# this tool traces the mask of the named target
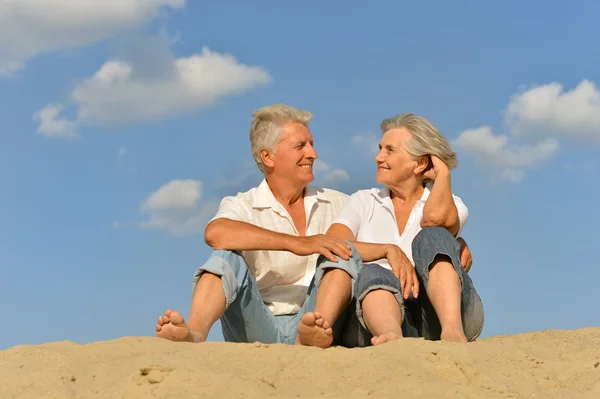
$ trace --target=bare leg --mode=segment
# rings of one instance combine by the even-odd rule
[[[361,303],[365,324],[368,329],[373,335],[371,342],[374,345],[379,345],[402,337],[402,315],[399,304],[393,294],[388,291],[379,289],[369,292],[363,299]]]
[[[316,298],[315,312],[305,314],[298,325],[298,336],[295,344],[315,346],[326,348],[333,343],[332,327],[337,319],[350,302],[352,285],[350,275],[342,269],[328,269],[323,276]]]
[[[434,261],[430,268],[427,294],[439,318],[442,330],[441,335],[441,339],[446,341],[461,342],[467,342],[465,334],[463,330],[461,311],[461,284],[460,279],[448,257],[443,255],[438,255]]]
[[[211,327],[223,314],[226,308],[225,294],[223,290],[220,276],[205,272],[201,276],[194,289],[188,324],[179,312],[168,310],[158,320],[156,327],[156,336],[175,341],[200,342],[205,342]]]

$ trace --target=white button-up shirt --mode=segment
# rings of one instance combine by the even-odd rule
[[[249,268],[254,275],[263,300],[270,310],[276,315],[297,313],[304,302],[308,287],[314,275],[318,254],[307,256],[298,256],[289,251],[241,251]],[[212,219],[225,218],[248,223],[277,232],[295,236],[299,235],[292,218],[282,204],[276,200],[267,183],[264,179],[259,186],[243,193],[239,193],[235,196],[226,197],[222,200],[216,216]],[[325,234],[347,199],[349,195],[333,190],[307,186],[305,190],[304,203],[306,215],[306,235]]]
[[[423,208],[430,193],[431,183],[425,189],[421,199],[417,201],[411,212],[403,232],[399,232],[389,188],[376,188],[358,191],[351,196],[333,223],[339,223],[348,227],[354,235],[356,241],[383,244],[393,244],[399,247],[403,251],[414,266],[414,261],[412,255],[412,242],[415,237],[422,229],[420,224],[423,216]],[[457,208],[460,222],[460,228],[456,236],[459,236],[468,219],[468,209],[459,197],[453,195],[454,201]],[[367,263],[376,263],[390,270],[392,269],[386,258]]]

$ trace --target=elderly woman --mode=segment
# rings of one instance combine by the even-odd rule
[[[345,343],[350,346],[378,345],[404,336],[418,336],[426,339],[465,342],[475,340],[481,333],[484,319],[482,302],[460,260],[460,248],[457,238],[467,221],[468,211],[461,199],[452,194],[450,170],[457,166],[456,156],[447,141],[433,125],[423,117],[412,114],[403,114],[384,120],[381,125],[383,134],[375,160],[377,167],[376,181],[385,187],[358,191],[350,197],[326,234],[352,242],[361,258],[353,261],[363,264],[353,288],[358,321],[348,327]]]

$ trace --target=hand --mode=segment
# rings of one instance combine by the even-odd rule
[[[464,271],[468,273],[471,268],[473,260],[472,259],[472,255],[470,250],[465,240],[461,237],[460,237],[456,240],[459,242],[460,248],[460,261],[462,265]]]
[[[413,298],[417,298],[419,293],[419,282],[414,268],[405,253],[396,245],[391,245],[386,253],[386,258],[392,268],[393,273],[398,277],[403,295],[404,299],[408,299],[412,291]]]
[[[308,256],[317,253],[323,255],[330,260],[337,263],[338,261],[335,255],[336,255],[347,261],[352,255],[352,249],[348,243],[342,240],[321,234],[317,235],[301,237],[297,237],[292,241],[289,251],[299,256]]]
[[[438,157],[434,155],[430,156],[431,161],[431,165],[430,169],[426,170],[423,175],[423,178],[434,180],[442,173],[449,173],[449,170],[446,164]]]

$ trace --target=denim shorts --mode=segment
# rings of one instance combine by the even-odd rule
[[[461,281],[461,307],[463,327],[466,336],[469,341],[475,340],[482,332],[484,321],[483,304],[475,289],[472,281],[468,274],[464,271],[460,262],[460,247],[458,242],[446,229],[439,227],[428,227],[421,230],[412,242],[412,250],[416,273],[419,279],[420,287],[418,298],[411,296],[405,301],[403,297],[399,280],[391,271],[376,264],[365,265],[360,272],[354,286],[354,309],[345,331],[343,339],[344,346],[357,347],[369,346],[372,335],[367,329],[362,316],[361,300],[372,290],[382,289],[393,293],[402,311],[403,317],[402,328],[404,337],[422,337],[429,340],[440,340],[441,326],[436,313],[427,295],[429,276],[429,269],[437,255],[444,255],[448,256]]]
[[[206,263],[197,269],[193,279],[194,286],[203,273],[207,272],[220,276],[226,300],[226,311],[220,319],[224,339],[228,342],[253,342],[294,344],[297,336],[297,326],[301,318],[305,313],[314,311],[316,300],[316,293],[325,270],[334,268],[346,271],[351,277],[353,286],[361,264],[357,250],[353,247],[353,255],[348,261],[338,257],[338,262],[331,262],[321,255],[317,262],[315,274],[307,290],[305,300],[298,313],[286,315],[274,315],[263,301],[255,278],[242,255],[236,251],[220,250],[214,251]],[[338,319],[333,327],[334,333],[334,344],[339,344],[344,325],[347,323],[349,311],[345,311]]]

